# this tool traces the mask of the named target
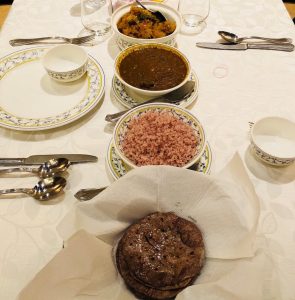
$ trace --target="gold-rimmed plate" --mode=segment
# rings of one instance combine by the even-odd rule
[[[131,170],[131,167],[126,164],[115,150],[113,138],[109,144],[107,153],[106,162],[108,169],[110,173],[114,179],[117,179],[123,176],[129,171]],[[210,146],[208,142],[207,143],[205,149],[202,155],[198,161],[198,162],[193,165],[188,169],[198,172],[206,174],[209,174],[210,172],[211,165],[212,161],[212,154]]]
[[[93,57],[89,56],[87,70],[87,74],[80,79],[70,83],[62,83],[52,80],[47,74],[40,61],[48,48],[40,47],[18,51],[0,59],[0,126],[12,129],[24,131],[34,131],[45,130],[62,126],[70,123],[80,118],[93,109],[102,99],[105,87],[105,77],[101,66]]]
[[[112,82],[112,90],[115,97],[118,102],[124,106],[128,108],[132,108],[137,105],[141,102],[148,99],[144,99],[128,90],[120,80],[114,75]],[[198,78],[194,70],[193,70],[190,76],[190,80],[195,82],[195,85],[194,89],[188,98],[184,100],[179,103],[179,106],[185,108],[192,104],[197,98],[198,96],[199,85]]]

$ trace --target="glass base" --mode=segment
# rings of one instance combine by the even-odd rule
[[[190,14],[186,14],[182,16],[182,24],[181,31],[182,33],[190,35],[191,34],[196,34],[200,33],[204,30],[206,26],[206,21],[205,23],[204,17],[199,16],[199,15]]]
[[[87,27],[86,27],[79,32],[78,36],[86,36],[95,33],[95,37],[94,39],[90,41],[85,43],[85,45],[95,45],[100,43],[104,41],[110,37],[111,33],[112,32],[111,27],[109,24],[105,24],[101,23],[102,24],[95,24],[95,26]]]

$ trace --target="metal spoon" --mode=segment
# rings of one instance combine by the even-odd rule
[[[144,9],[148,11],[153,15],[161,22],[162,22],[166,21],[166,17],[159,11],[152,11],[144,6],[142,3],[137,0],[136,1],[136,3],[139,5]]]
[[[102,187],[102,188],[95,189],[97,188],[82,189],[80,190],[74,195],[76,199],[78,199],[80,201],[87,201],[91,199],[107,188],[108,187]]]
[[[218,31],[218,34],[225,40],[231,43],[233,43],[237,44],[243,42],[244,40],[251,39],[255,39],[264,40],[273,43],[292,43],[292,39],[288,38],[268,38],[255,36],[243,37],[239,37],[236,35],[232,33],[225,31]]]
[[[192,93],[195,86],[195,82],[193,81],[189,81],[179,88],[169,93],[162,96],[145,101],[133,107],[134,108],[145,104],[157,102],[166,103],[178,104],[180,102],[188,98],[191,94]],[[123,115],[127,112],[132,108],[116,113],[106,115],[105,120],[109,122],[117,122],[120,118]]]
[[[0,174],[6,173],[23,172],[29,172],[37,174],[39,177],[44,178],[51,177],[56,174],[66,171],[70,164],[69,160],[65,158],[60,158],[56,159],[51,159],[46,162],[45,162],[37,168],[31,167],[23,167],[4,169],[0,170]]]
[[[66,181],[63,177],[59,177],[58,176],[54,177],[46,178],[40,181],[32,188],[24,188],[10,189],[0,190],[0,195],[14,193],[23,193],[28,195],[40,201],[46,201],[60,193],[66,185]]]

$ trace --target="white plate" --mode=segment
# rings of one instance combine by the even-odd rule
[[[104,74],[100,64],[90,55],[87,70],[87,75],[76,81],[69,83],[62,83],[52,80],[45,71],[40,60],[48,48],[32,48],[15,52],[5,57],[0,59],[0,126],[12,129],[26,131],[36,131],[49,129],[59,127],[74,121],[83,116],[95,107],[99,102],[104,94],[105,82]]]
[[[107,153],[106,162],[110,173],[114,179],[117,179],[123,176],[129,171],[131,170],[131,166],[130,168],[120,157],[116,151],[114,145],[113,139],[111,139],[108,149]],[[211,166],[212,160],[212,154],[210,146],[208,142],[205,148],[205,150],[202,155],[198,162],[188,169],[190,169],[200,173],[209,174]]]
[[[119,102],[124,106],[128,108],[132,108],[136,105],[143,101],[147,100],[148,99],[144,99],[139,96],[134,94],[125,87],[118,78],[114,75],[112,82],[112,88],[114,95],[118,102]],[[196,99],[198,95],[199,85],[198,79],[196,73],[192,71],[190,79],[191,80],[195,82],[195,87],[193,91],[190,96],[179,104],[182,107],[187,107]]]

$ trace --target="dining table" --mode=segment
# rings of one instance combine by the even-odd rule
[[[295,78],[295,52],[250,49],[245,51],[214,50],[196,47],[197,42],[220,42],[219,30],[233,32],[240,36],[253,35],[271,37],[286,37],[295,40],[295,27],[281,0],[211,0],[210,12],[204,29],[200,34],[188,35],[178,32],[175,46],[186,55],[199,82],[197,97],[188,108],[203,124],[211,151],[210,174],[217,174],[231,159],[235,154],[239,154],[258,195],[260,208],[258,234],[262,236],[268,254],[273,262],[280,289],[280,298],[273,298],[270,294],[268,299],[295,300],[295,165],[279,168],[262,163],[254,157],[250,147],[249,124],[267,116],[280,116],[295,122],[294,82]],[[43,130],[25,130],[0,126],[0,157],[26,157],[34,154],[71,153],[83,153],[98,156],[98,162],[71,165],[66,175],[67,183],[64,193],[55,200],[41,202],[25,195],[0,197],[0,299],[17,299],[18,294],[51,259],[62,249],[64,242],[56,228],[65,215],[79,202],[73,195],[80,189],[109,186],[115,180],[110,173],[108,162],[108,152],[114,126],[104,120],[107,114],[118,112],[124,108],[117,100],[113,91],[114,59],[121,52],[112,34],[108,39],[96,44],[81,45],[99,65],[103,73],[105,84],[104,92],[97,104],[89,112],[72,122]],[[10,39],[61,35],[71,37],[77,36],[82,29],[79,0],[14,0],[7,18],[0,32],[0,59],[14,52],[33,48],[41,45],[27,45],[12,47],[9,43]],[[9,107],[10,99],[4,99],[9,93],[8,86],[17,105],[10,105],[17,112],[24,113],[33,109],[37,119],[39,109],[44,116],[44,108],[37,107],[42,95],[25,93],[32,77],[37,82],[33,74],[12,77],[18,79],[9,83],[0,64],[0,107],[3,102]],[[0,189],[23,187],[32,187],[38,182],[37,177],[22,175],[18,177],[0,176]],[[54,105],[66,108],[72,92],[68,83],[68,94],[60,95]],[[178,0],[167,0],[163,3],[177,9]],[[54,90],[43,86],[45,92],[54,98]],[[47,80],[40,78],[40,87]]]

